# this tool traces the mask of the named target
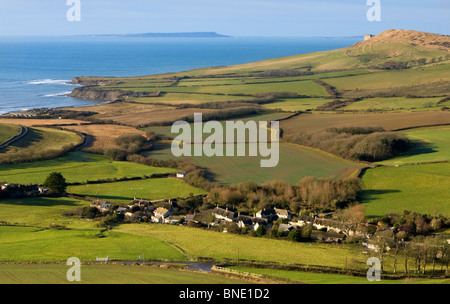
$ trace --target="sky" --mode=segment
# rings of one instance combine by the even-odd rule
[[[80,0],[80,21],[69,21],[66,15],[71,6],[67,6],[67,0],[0,0],[0,36],[8,35],[15,36],[114,34],[157,32],[214,32],[234,36],[332,37],[339,36],[359,36],[366,33],[378,34],[388,29],[409,29],[450,35],[450,0],[373,0],[381,3],[381,21],[368,21],[367,12],[374,5],[368,5],[367,0],[192,0]]]

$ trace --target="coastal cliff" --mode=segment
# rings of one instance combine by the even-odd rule
[[[71,97],[83,99],[102,101],[107,101],[111,102],[124,100],[128,98],[151,97],[157,97],[160,95],[160,91],[152,92],[134,92],[129,90],[111,89],[100,89],[97,87],[92,87],[87,86],[74,89],[69,96]]]

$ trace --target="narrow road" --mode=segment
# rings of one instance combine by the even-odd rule
[[[21,128],[21,133],[19,135],[15,136],[9,140],[0,145],[0,149],[4,148],[8,146],[16,141],[20,139],[28,133],[28,129],[26,127],[22,126],[20,126]]]

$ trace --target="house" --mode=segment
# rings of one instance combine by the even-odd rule
[[[289,210],[281,209],[274,208],[275,212],[278,217],[279,218],[286,219],[290,220],[292,216]]]
[[[1,184],[1,189],[2,191],[7,190],[10,185],[11,184],[3,184],[2,186]]]
[[[297,223],[294,225],[301,227],[309,225],[314,223],[315,218],[311,216],[305,215],[300,215],[299,214]],[[290,223],[293,224],[295,223]]]
[[[280,224],[278,231],[279,232],[290,232],[293,228],[294,230],[294,227],[290,225],[286,224]]]
[[[257,212],[255,216],[255,217],[260,218],[269,219],[267,220],[272,220],[278,216],[273,208],[268,208],[270,209],[263,209]]]
[[[345,238],[345,234],[331,232],[313,231],[311,234],[311,239],[321,241],[327,243],[342,243],[342,242]]]
[[[177,174],[177,178],[184,179],[186,175],[186,172],[178,172]]]
[[[232,222],[236,221],[237,215],[236,217],[236,213],[228,210],[228,206],[226,209],[221,208],[217,206],[212,212],[212,213],[216,219],[224,220],[228,222]]]
[[[170,224],[174,225],[178,224],[182,222],[184,218],[183,216],[170,216],[164,219],[164,221],[165,224]]]
[[[375,36],[371,34],[365,34],[364,37],[364,41],[367,41],[373,38]]]
[[[48,192],[48,189],[47,188],[39,187],[38,186],[38,191],[40,194],[44,194]]]
[[[172,212],[165,208],[159,207],[153,211],[153,215],[151,218],[153,223],[164,223],[165,219],[170,216],[172,216]]]
[[[256,231],[261,225],[265,227],[266,227],[266,231],[269,226],[269,225],[271,226],[268,219],[260,218],[255,218],[257,217],[253,218],[252,219],[253,227],[254,228],[252,229]]]
[[[237,219],[236,219],[239,228],[250,227],[253,229],[253,224],[252,217],[243,215],[238,215]]]
[[[112,204],[108,203],[110,202],[95,201],[90,204],[90,207],[94,207],[98,209],[100,212],[104,213],[109,212],[112,208]]]
[[[185,222],[187,223],[192,222],[196,224],[200,223],[200,220],[198,219],[198,215],[196,214],[192,215],[186,215],[185,218]]]

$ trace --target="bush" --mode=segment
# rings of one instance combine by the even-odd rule
[[[125,161],[127,157],[128,152],[115,148],[110,148],[105,151],[104,155],[114,161]]]
[[[140,134],[126,134],[120,136],[115,139],[116,144],[127,151],[128,152],[132,153],[136,153],[142,150],[146,142],[146,138]]]

